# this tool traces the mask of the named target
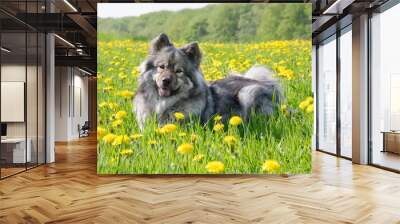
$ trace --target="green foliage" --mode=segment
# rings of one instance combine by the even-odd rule
[[[256,42],[270,40],[279,40],[304,39],[311,38],[311,4],[220,4],[212,5],[199,9],[187,9],[176,12],[164,11],[149,13],[137,17],[111,18],[99,18],[98,22],[99,30],[102,34],[99,38],[101,40],[116,39],[107,37],[109,36],[117,37],[121,39],[151,39],[162,32],[167,33],[173,40],[180,41],[195,41],[230,42]]]

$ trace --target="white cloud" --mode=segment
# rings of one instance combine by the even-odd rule
[[[171,11],[178,11],[184,9],[192,9],[201,8],[206,6],[210,4],[210,3],[153,3],[99,3],[97,7],[98,11],[98,17],[105,18],[110,18],[108,17],[117,18],[129,16],[139,16],[147,13],[166,10]]]

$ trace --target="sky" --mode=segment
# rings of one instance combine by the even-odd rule
[[[166,10],[171,11],[178,11],[182,9],[189,9],[187,8],[193,9],[205,7],[211,3],[155,3],[99,3],[97,7],[98,11],[98,17],[105,18],[117,18],[129,16],[137,16],[151,12]]]

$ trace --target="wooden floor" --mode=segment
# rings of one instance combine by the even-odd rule
[[[392,223],[400,223],[400,175],[372,167],[353,165],[348,161],[324,154],[315,152],[313,156],[314,174],[288,177],[270,176],[244,176],[210,177],[198,176],[186,177],[168,176],[146,177],[134,176],[102,177],[96,176],[96,143],[94,138],[87,139],[66,145],[57,145],[55,164],[40,167],[0,181],[0,223],[184,223]]]
[[[25,171],[26,169],[25,167],[21,168],[17,167],[19,168],[10,167],[4,168],[5,167],[1,168],[1,177],[5,177],[21,172]]]

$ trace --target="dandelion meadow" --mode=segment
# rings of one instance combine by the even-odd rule
[[[103,174],[290,174],[309,173],[311,169],[311,141],[313,129],[313,101],[311,87],[311,42],[307,40],[273,41],[256,43],[218,43],[204,42],[199,44],[203,54],[201,69],[206,80],[210,81],[223,78],[231,72],[243,73],[255,64],[264,65],[273,69],[282,86],[285,98],[284,102],[277,108],[274,114],[268,117],[253,114],[247,123],[240,116],[232,116],[228,122],[222,123],[220,115],[216,115],[204,125],[194,118],[189,122],[181,122],[186,117],[180,112],[175,113],[175,122],[159,127],[155,121],[149,121],[142,132],[138,127],[132,109],[132,99],[136,90],[139,73],[138,66],[147,55],[149,43],[145,41],[127,40],[109,40],[98,42],[98,173]]]

